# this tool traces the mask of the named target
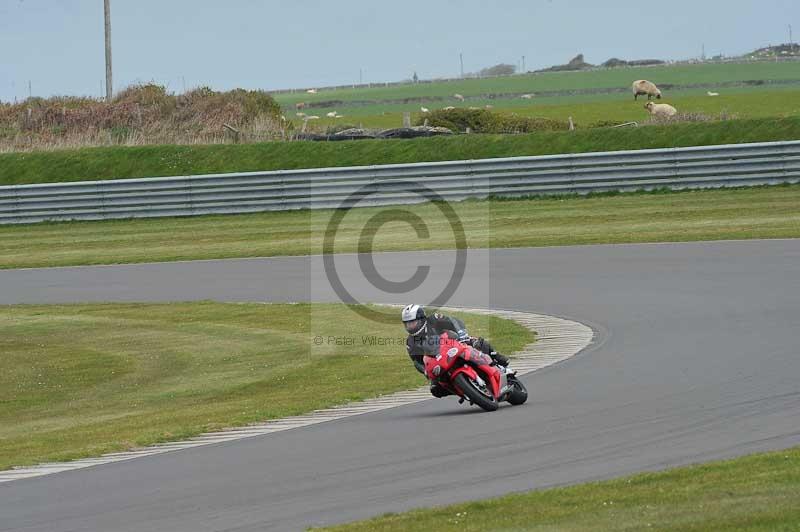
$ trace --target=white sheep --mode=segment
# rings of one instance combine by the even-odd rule
[[[715,92],[708,91],[707,94],[708,96],[713,97],[719,96],[719,93]]]
[[[311,94],[316,94],[317,92],[317,90],[312,88],[307,90],[306,93]]]
[[[422,113],[428,113],[430,112],[428,108],[424,107],[421,107],[420,109]]]
[[[298,112],[297,111],[296,116],[302,118],[306,117],[306,114],[302,112]]]
[[[668,104],[657,104],[652,102],[648,102],[644,107],[649,112],[652,117],[657,118],[669,118],[675,116],[677,112],[676,108]]]
[[[441,109],[444,111],[450,111],[455,109],[455,107],[453,106],[448,106]]]
[[[453,95],[454,98],[462,102],[463,102],[465,98],[464,97],[463,95],[457,93]]]
[[[639,95],[647,95],[649,101],[654,97],[661,100],[662,94],[655,84],[646,80],[638,80],[633,82],[632,88],[635,100],[637,99]]]
[[[309,115],[305,117],[305,119],[306,121],[311,120],[316,120],[320,119],[320,117],[316,115]]]
[[[534,94],[524,94],[520,96],[523,99],[529,100],[533,98],[534,96]]]
[[[486,106],[485,104],[485,109],[489,110],[492,109],[493,109],[493,105],[487,104]]]
[[[326,116],[330,118],[336,118],[337,115],[337,111],[327,112]]]

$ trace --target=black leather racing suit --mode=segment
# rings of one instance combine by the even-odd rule
[[[408,335],[406,345],[408,353],[418,371],[424,375],[425,371],[423,360],[425,354],[437,356],[440,336],[443,332],[448,332],[449,336],[492,356],[500,363],[507,363],[507,359],[495,353],[489,342],[482,338],[472,338],[467,334],[466,327],[462,321],[456,318],[450,317],[437,313],[427,318],[426,330],[417,336]]]

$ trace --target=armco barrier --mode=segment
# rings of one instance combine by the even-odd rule
[[[781,142],[494,159],[284,171],[10,186],[0,186],[0,223],[26,223],[47,221],[114,219],[140,217],[177,216],[341,207],[363,187],[370,187],[370,197],[358,205],[385,205],[415,203],[426,200],[403,185],[409,181],[423,183],[443,199],[455,201],[471,198],[501,197],[664,188],[701,188],[793,183],[800,181],[800,141]]]

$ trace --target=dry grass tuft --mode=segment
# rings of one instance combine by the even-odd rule
[[[143,84],[129,87],[119,93],[110,104],[100,99],[74,97],[30,98],[18,104],[0,104],[0,152],[116,145],[177,144],[208,144],[263,141],[286,137],[280,115],[280,108],[266,92],[238,89],[226,92],[217,92],[205,87],[194,89],[182,95],[169,94],[164,87],[156,84]]]

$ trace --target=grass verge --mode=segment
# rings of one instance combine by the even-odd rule
[[[203,302],[172,304],[96,304],[0,307],[0,469],[52,460],[67,460],[184,438],[222,428],[283,417],[400,390],[421,386],[424,382],[406,357],[402,326],[376,324],[335,304],[230,304]],[[465,319],[472,333],[488,336],[505,352],[514,352],[533,340],[532,332],[512,321],[491,317],[454,313]],[[314,344],[314,336],[354,337],[354,345]],[[370,346],[364,336],[398,339],[400,346]]]
[[[237,145],[110,147],[60,151],[0,154],[0,185],[43,183],[238,172],[421,162],[637,149],[678,147],[800,139],[800,117],[747,119],[705,123],[682,123],[633,129],[594,129],[569,132],[543,132],[524,135],[465,135],[404,140],[349,141],[324,143],[306,142],[283,142]]]
[[[637,193],[583,197],[556,197],[520,200],[467,201],[451,204],[465,229],[468,246],[475,248],[497,248],[592,244],[800,237],[800,185],[718,190],[701,190],[666,193]],[[40,267],[311,254],[321,253],[324,234],[333,212],[319,210],[202,217],[35,224],[20,226],[0,226],[0,268]],[[345,217],[336,235],[335,252],[356,252],[365,227],[376,229],[373,251],[393,251],[449,249],[455,246],[450,225],[434,204],[413,206],[412,211],[428,225],[429,237],[422,239],[404,223],[391,222],[376,228],[369,225],[381,208],[354,209]]]
[[[624,478],[563,488],[510,495],[502,498],[383,516],[376,519],[325,529],[338,532],[376,531],[525,531],[548,530],[571,531],[596,530],[713,531],[796,531],[800,520],[800,448],[787,450]]]

